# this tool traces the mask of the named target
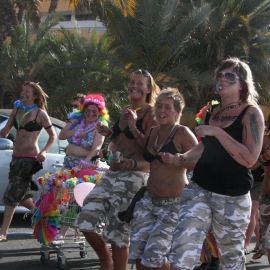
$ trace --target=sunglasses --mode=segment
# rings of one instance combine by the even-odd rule
[[[72,108],[76,108],[75,109],[79,107],[77,104],[75,104],[73,105],[72,103]]]
[[[216,80],[220,80],[221,78],[225,78],[227,81],[234,82],[239,79],[239,76],[237,74],[230,72],[218,72],[216,76]]]
[[[141,74],[147,77],[150,77],[151,75],[149,71],[145,69],[139,69],[135,71],[132,73],[137,74]]]

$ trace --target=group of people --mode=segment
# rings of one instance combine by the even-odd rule
[[[219,104],[207,106],[201,124],[195,128],[195,134],[201,137],[200,143],[189,128],[180,124],[181,115],[185,104],[184,99],[178,89],[169,87],[161,90],[147,70],[139,69],[130,74],[128,86],[128,93],[130,104],[123,109],[118,120],[110,129],[107,120],[102,122],[102,116],[106,116],[105,103],[103,96],[90,94],[74,105],[79,111],[70,114],[68,122],[59,135],[59,139],[67,139],[69,144],[66,150],[65,166],[71,167],[81,162],[91,162],[99,153],[105,137],[109,139],[110,164],[110,168],[85,199],[83,207],[77,218],[78,227],[99,257],[102,270],[127,270],[128,259],[135,262],[138,270],[155,269],[165,270],[170,269],[190,270],[195,268],[198,263],[206,235],[211,233],[215,239],[221,268],[226,270],[245,269],[245,235],[250,220],[251,208],[250,190],[253,184],[253,179],[250,168],[259,160],[263,161],[264,171],[262,212],[265,216],[264,221],[263,246],[270,251],[269,218],[269,210],[270,171],[267,163],[270,158],[270,135],[264,135],[264,117],[257,103],[258,94],[255,90],[251,70],[247,64],[236,58],[230,58],[221,62],[215,72],[216,94],[219,98]],[[48,149],[56,137],[45,109],[46,96],[38,84],[24,84],[20,102],[30,110],[21,107],[15,108],[6,126],[1,132],[1,136],[6,136],[15,122],[18,130],[15,140],[13,158],[11,163],[10,182],[5,195],[6,210],[1,231],[0,241],[6,241],[8,228],[16,205],[20,203],[30,209],[34,207],[28,194],[35,161],[42,162]],[[41,152],[37,146],[37,139],[42,126],[49,133],[49,140]],[[32,166],[27,176],[20,174],[19,165],[14,167],[20,160],[24,162],[30,160]],[[44,103],[38,103],[40,93],[43,93]],[[192,172],[191,180],[187,178],[187,172]]]

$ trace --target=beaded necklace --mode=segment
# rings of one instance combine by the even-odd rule
[[[223,117],[219,116],[224,112],[234,109],[235,109],[239,108],[242,104],[242,101],[238,101],[240,102],[234,103],[228,104],[228,105],[222,108],[222,107],[219,108],[221,109],[214,114],[216,115],[213,115],[212,120],[216,120],[216,121],[220,119],[221,118]]]

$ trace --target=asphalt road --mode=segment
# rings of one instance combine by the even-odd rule
[[[41,263],[41,251],[45,251],[33,236],[30,219],[22,220],[22,215],[18,215],[13,221],[11,227],[8,237],[8,242],[0,243],[0,270],[39,270],[58,269],[56,254],[51,254],[50,259],[45,261],[45,263]],[[86,244],[87,258],[80,258],[80,249],[78,244],[74,243],[73,236],[73,230],[69,230],[68,236],[70,240],[68,245],[62,249],[64,253],[64,257],[66,261],[66,270],[96,270],[100,268],[99,262],[93,250]],[[251,260],[252,254],[247,255],[247,261],[246,266],[247,270],[257,270],[270,269],[265,256],[258,260]],[[0,216],[0,222],[2,222],[2,216]],[[128,269],[132,269],[131,264]],[[254,244],[251,247],[252,250]],[[135,270],[135,266],[132,268]]]

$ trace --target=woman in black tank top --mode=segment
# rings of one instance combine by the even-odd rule
[[[251,70],[247,64],[236,58],[230,58],[221,62],[215,72],[216,92],[220,98],[220,103],[212,111],[208,110],[206,121],[195,129],[197,135],[202,137],[202,141],[190,151],[184,154],[172,155],[162,161],[181,166],[194,165],[192,183],[184,191],[182,197],[179,222],[174,234],[174,239],[169,259],[173,265],[172,269],[180,268],[187,269],[193,269],[199,257],[203,241],[211,225],[220,253],[222,269],[245,269],[244,238],[249,221],[251,203],[249,191],[254,180],[249,169],[257,161],[262,145],[264,125],[263,115],[256,101],[258,95],[254,87]],[[190,240],[186,236],[190,234]]]

